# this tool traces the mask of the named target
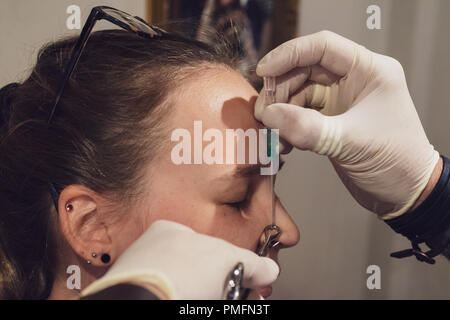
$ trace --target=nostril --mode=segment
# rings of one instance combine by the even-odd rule
[[[279,239],[281,232],[280,228],[276,225],[269,225],[264,228],[263,236],[263,240],[264,239],[259,251],[258,250],[258,255],[262,256],[266,256],[269,250],[275,246],[279,245]]]

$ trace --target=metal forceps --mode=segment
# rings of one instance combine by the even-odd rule
[[[229,274],[226,283],[226,287],[224,295],[224,299],[229,300],[246,300],[250,292],[250,289],[244,289],[242,283],[244,275],[244,266],[240,261],[232,270]],[[266,256],[269,249],[273,248],[281,242],[278,241],[281,231],[279,227],[275,225],[269,225],[264,228],[265,239],[264,244],[258,252],[258,256]]]
[[[280,229],[277,225],[273,224],[265,227],[264,231],[265,237],[264,245],[263,245],[258,253],[259,256],[261,256],[265,257],[267,254],[269,249],[273,248],[279,244],[280,243],[278,240],[281,233]]]
[[[244,272],[244,265],[240,262],[236,264],[236,265],[230,273],[226,282],[226,287],[224,295],[224,299],[227,300],[239,300],[241,295],[242,284]]]

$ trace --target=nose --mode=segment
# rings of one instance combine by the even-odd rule
[[[300,232],[298,227],[292,219],[282,204],[276,196],[275,211],[275,224],[280,228],[281,232],[279,239],[280,245],[278,245],[282,247],[287,248],[294,246],[299,242],[300,238]]]
[[[264,243],[266,239],[266,236],[263,230],[267,226],[272,224],[272,194],[271,181],[268,176],[261,176],[261,183],[257,183],[253,193],[254,197],[249,210],[254,213],[255,221],[255,226],[261,233],[257,244],[260,248],[264,247]],[[300,232],[297,226],[284,207],[277,196],[275,196],[275,219],[274,224],[278,226],[281,232],[277,240],[280,243],[275,247],[279,249],[293,247],[300,241]]]
[[[278,226],[281,232],[279,236],[275,239],[280,243],[276,246],[279,248],[288,248],[294,246],[299,242],[300,238],[300,233],[298,227],[289,215],[277,197],[276,196],[275,209],[275,225]],[[266,240],[267,240],[267,235],[263,231],[259,240],[259,244],[260,248],[263,248]],[[276,232],[269,232],[270,235]],[[269,222],[272,223],[272,221]]]

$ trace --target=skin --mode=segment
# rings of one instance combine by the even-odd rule
[[[69,299],[78,297],[78,291],[66,289],[67,275],[65,271],[68,265],[80,265],[82,277],[82,287],[101,277],[127,247],[134,241],[156,220],[163,219],[177,222],[188,226],[198,232],[224,239],[240,247],[255,251],[262,244],[264,227],[271,224],[271,199],[270,176],[261,176],[258,168],[254,166],[250,169],[248,164],[236,164],[210,165],[206,164],[176,165],[171,161],[170,154],[175,142],[170,142],[170,132],[167,138],[167,148],[149,165],[146,174],[147,192],[135,207],[121,212],[103,197],[92,190],[80,185],[72,185],[64,189],[60,195],[59,206],[60,253],[61,259],[58,273],[50,299]],[[254,103],[258,94],[251,85],[238,73],[221,66],[217,66],[188,81],[173,96],[173,110],[168,125],[172,128],[184,128],[190,131],[193,140],[193,120],[202,120],[203,132],[209,128],[215,128],[221,130],[225,138],[225,129],[259,129],[263,126],[253,118]],[[299,242],[299,230],[277,198],[276,205],[276,223],[281,229],[280,245],[270,250],[269,257],[277,260],[278,250],[293,246]],[[106,265],[90,255],[95,251],[99,256],[105,252],[110,253],[111,261]],[[114,223],[108,221],[112,214],[127,218]],[[68,214],[64,207],[69,201],[73,206],[73,210]],[[91,260],[92,264],[87,264],[85,260]],[[245,171],[245,175],[237,174]],[[240,205],[235,204],[244,200]]]

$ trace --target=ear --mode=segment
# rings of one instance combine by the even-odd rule
[[[59,218],[62,233],[76,254],[85,262],[94,266],[107,266],[113,262],[102,262],[101,256],[106,252],[111,257],[115,257],[111,240],[111,236],[108,231],[108,226],[103,219],[107,214],[107,209],[106,200],[97,193],[87,187],[80,185],[70,185],[63,190],[60,195],[58,204]]]

